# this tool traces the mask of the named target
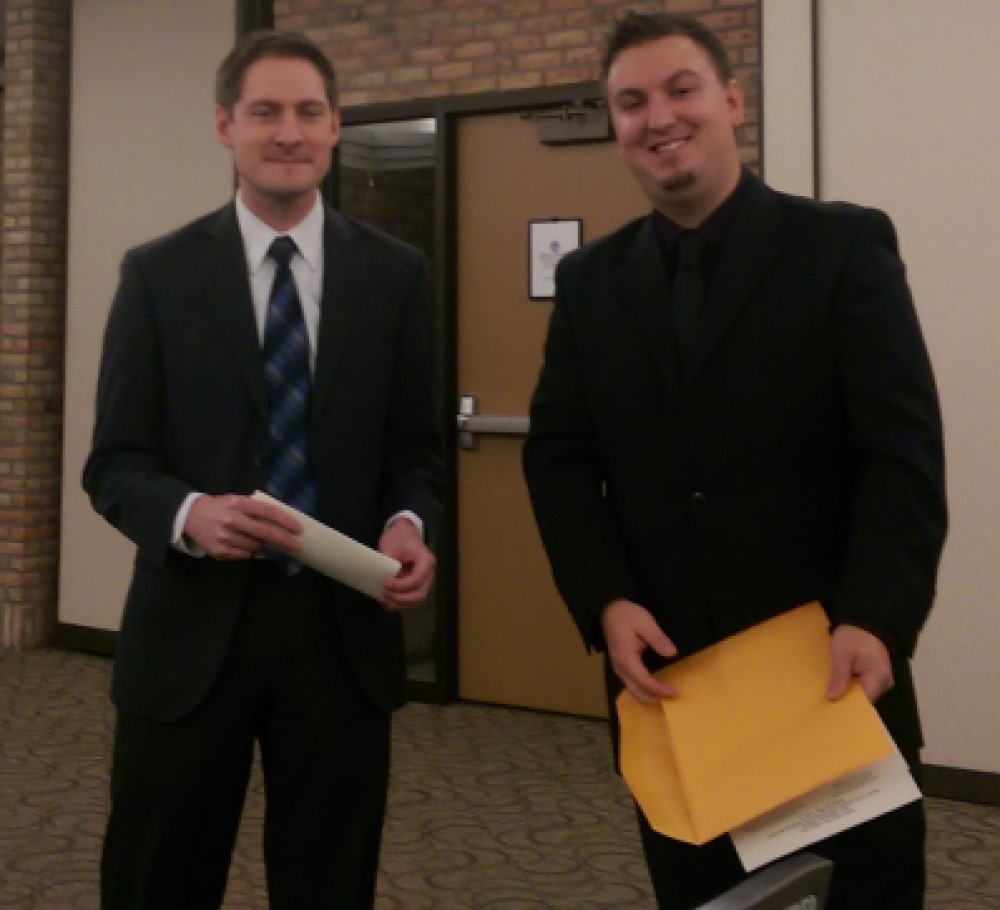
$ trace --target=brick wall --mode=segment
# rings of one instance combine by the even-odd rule
[[[718,31],[730,51],[732,64],[747,93],[747,124],[741,135],[745,159],[754,168],[759,162],[759,0],[667,0],[655,3],[614,0],[274,0],[276,27],[302,29],[322,45],[334,60],[341,83],[341,104],[345,107],[384,102],[523,89],[596,80],[600,49],[611,22],[625,10],[690,12]]]
[[[47,639],[55,619],[58,562],[65,298],[69,36],[71,0],[5,0],[5,82],[3,118],[2,227],[0,234],[0,483],[0,645],[26,647]]]

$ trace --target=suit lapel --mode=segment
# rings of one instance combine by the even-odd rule
[[[364,296],[363,276],[365,265],[364,251],[355,228],[339,213],[327,205],[324,224],[324,275],[313,390],[313,419],[320,413],[348,340],[350,323]]]
[[[688,382],[694,379],[735,321],[778,251],[776,232],[780,222],[780,213],[777,195],[756,178],[752,178],[745,197],[734,216],[724,241],[716,272],[708,293],[688,371]]]
[[[206,261],[206,295],[224,332],[255,404],[266,420],[268,415],[267,394],[262,357],[247,274],[246,256],[234,208],[231,204],[222,209],[212,228],[212,245]],[[327,205],[324,223],[324,277],[313,389],[313,416],[318,413],[325,394],[329,389],[348,337],[348,326],[363,296],[364,286],[361,278],[364,268],[363,251],[358,249],[356,232],[346,220]]]
[[[254,402],[266,419],[267,411],[267,396],[260,345],[254,314],[247,270],[246,256],[234,208],[231,204],[221,210],[215,223],[213,241],[206,261],[205,278],[206,294],[224,333],[230,340],[228,348],[236,358]]]
[[[623,307],[630,313],[638,325],[640,334],[649,348],[650,354],[658,365],[669,393],[675,397],[680,392],[680,372],[676,349],[675,329],[669,310],[669,286],[663,255],[652,218],[648,216],[640,226],[633,245],[623,255],[621,266],[616,275],[616,282]]]

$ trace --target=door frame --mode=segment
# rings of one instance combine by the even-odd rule
[[[464,118],[494,114],[533,111],[566,105],[592,104],[603,99],[599,82],[592,81],[506,92],[489,92],[443,98],[381,103],[347,108],[340,112],[344,127],[425,118],[435,120],[434,267],[432,276],[439,303],[435,328],[442,365],[438,406],[441,430],[443,435],[446,478],[442,523],[435,549],[438,560],[438,571],[433,660],[435,669],[434,682],[407,681],[407,695],[411,700],[444,704],[458,699],[458,512],[457,487],[458,447],[455,417],[458,402],[457,347],[458,290],[457,181],[458,124]],[[334,205],[338,205],[340,162],[337,156],[323,192]]]

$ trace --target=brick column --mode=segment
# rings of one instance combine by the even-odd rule
[[[5,82],[2,139],[3,156],[0,297],[0,646],[26,648],[48,642],[56,618],[61,469],[63,366],[64,357],[68,131],[68,78],[70,54],[71,0],[5,0]]]

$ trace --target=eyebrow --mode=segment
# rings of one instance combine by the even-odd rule
[[[696,70],[689,68],[684,68],[672,74],[664,83],[669,86],[684,78],[694,78],[700,80],[704,78],[702,73]]]
[[[685,67],[672,73],[664,80],[657,84],[671,87],[680,80],[687,78],[693,78],[699,80],[703,80],[705,75],[698,71],[689,67]],[[645,94],[645,88],[634,86],[625,86],[615,92],[614,97],[618,98],[636,94]]]
[[[329,103],[324,99],[309,97],[296,100],[287,103],[281,100],[267,97],[261,97],[248,100],[247,107],[252,108],[262,107],[263,108],[278,108],[287,106],[299,109],[307,108],[318,109],[329,109]]]

